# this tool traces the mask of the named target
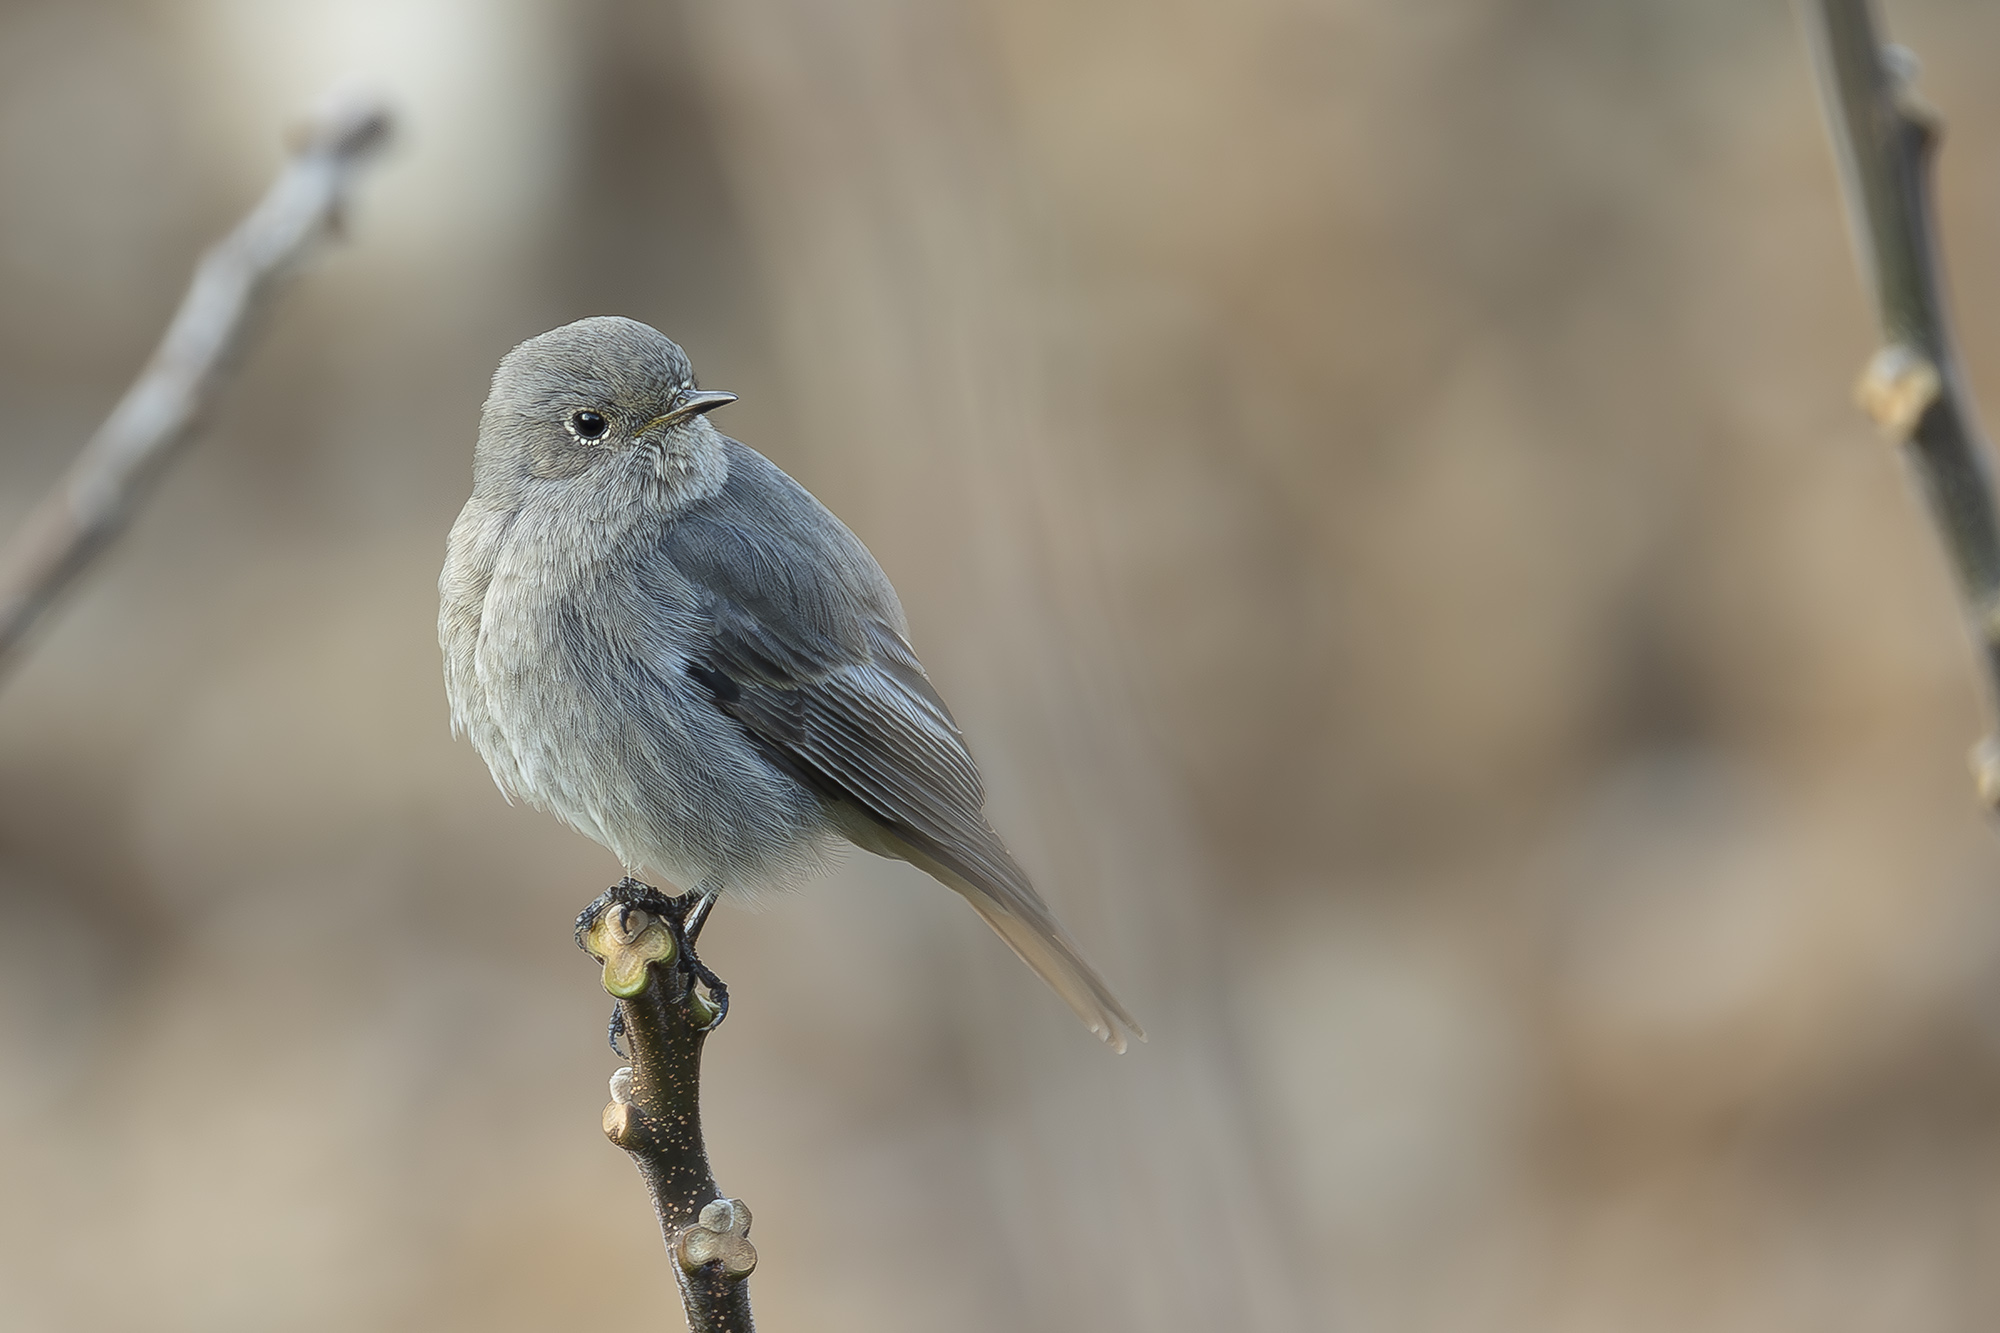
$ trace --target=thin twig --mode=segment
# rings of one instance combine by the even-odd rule
[[[758,1259],[748,1236],[750,1213],[741,1201],[720,1196],[706,1153],[700,1118],[700,1056],[705,1039],[719,1018],[718,1010],[694,985],[683,928],[686,904],[628,879],[598,899],[577,920],[578,943],[603,963],[604,988],[617,999],[633,1063],[614,1074],[602,1124],[608,1137],[631,1155],[648,1188],[677,1279],[690,1333],[752,1333],[747,1279]]]
[[[1931,198],[1931,173],[1941,126],[1937,113],[1913,92],[1917,64],[1908,51],[1882,44],[1869,0],[1799,0],[1846,197],[1850,231],[1864,280],[1872,284],[1882,343],[1856,386],[1856,399],[1888,436],[1904,444],[1956,577],[1968,625],[1982,656],[1989,719],[2000,707],[2000,519],[1996,518],[1991,479],[1991,450],[1977,422],[1949,325]],[[2000,807],[2000,737],[1990,735],[1974,747],[1972,761],[1981,796],[1991,807]]]
[[[387,108],[376,99],[348,96],[326,105],[298,134],[292,157],[255,209],[202,257],[184,300],[146,367],[79,455],[59,485],[44,498],[0,556],[0,674],[11,664],[25,634],[54,600],[122,530],[171,459],[190,442],[280,285],[322,238],[340,231],[343,208],[355,170],[387,139],[391,122]]]

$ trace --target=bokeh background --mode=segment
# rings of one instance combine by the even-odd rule
[[[608,1004],[568,925],[617,867],[550,818],[504,805],[474,753],[449,737],[434,636],[434,583],[490,368],[521,337],[593,312],[655,322],[742,401],[716,419],[811,486],[867,540],[904,593],[916,640],[986,765],[996,820],[1153,1035],[1114,1059],[954,900],[908,868],[855,856],[828,882],[762,913],[720,912],[704,944],[737,1002],[709,1057],[708,1124],[721,1182],[756,1210],[757,1309],[769,1329],[1966,1330],[2000,1319],[2000,840],[1975,807],[1963,756],[1982,723],[1948,581],[1899,464],[1848,402],[1872,340],[1798,30],[1778,0],[841,0],[0,1],[0,530],[12,528],[114,401],[165,323],[198,250],[250,204],[281,160],[280,129],[338,79],[359,72],[399,100],[407,133],[360,194],[350,237],[291,290],[207,436],[0,690],[0,1327],[22,1331],[674,1327],[674,1288],[633,1169],[600,1135]],[[1891,0],[1886,13],[1949,119],[1940,204],[1972,381],[2000,404],[2000,8],[1968,0]]]

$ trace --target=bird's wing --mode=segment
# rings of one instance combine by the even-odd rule
[[[680,666],[776,765],[824,795],[861,814],[856,840],[869,849],[910,860],[961,893],[1016,952],[1100,1035],[1122,1050],[1125,1030],[1143,1036],[1139,1026],[1082,957],[984,817],[981,780],[953,719],[902,632],[902,615],[891,587],[861,543],[807,493],[760,456],[731,457],[731,481],[723,495],[683,516],[662,540],[661,555],[695,592],[698,646]]]

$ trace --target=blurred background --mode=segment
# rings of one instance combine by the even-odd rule
[[[364,74],[399,101],[406,133],[360,191],[351,233],[288,294],[207,435],[0,691],[0,1328],[43,1331],[674,1327],[675,1291],[636,1173],[600,1135],[609,1004],[569,925],[618,867],[550,817],[505,805],[470,747],[449,737],[434,634],[435,582],[491,367],[520,338],[595,312],[654,322],[741,401],[716,419],[811,487],[869,543],[905,595],[916,641],[986,766],[996,821],[1153,1037],[1115,1059],[955,900],[909,868],[854,855],[830,881],[762,912],[721,911],[703,944],[737,1001],[708,1058],[707,1117],[720,1182],[756,1211],[756,1307],[769,1329],[1967,1330],[2000,1318],[2000,843],[1976,807],[1963,756],[1983,724],[1946,573],[1901,469],[1849,401],[1872,340],[1799,32],[1783,4],[1718,0],[1161,0],[308,0],[0,1],[0,530],[11,530],[102,418],[160,333],[200,249],[250,205],[281,161],[281,128],[343,76]],[[1967,0],[1891,0],[1886,17],[1948,117],[1940,207],[1972,381],[2000,405],[2000,8]]]

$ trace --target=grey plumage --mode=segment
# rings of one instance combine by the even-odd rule
[[[917,865],[958,892],[1097,1033],[1119,1050],[1139,1026],[1084,960],[984,817],[981,780],[951,714],[911,648],[897,594],[862,543],[802,487],[758,453],[717,433],[704,414],[730,396],[700,393],[682,350],[646,324],[597,317],[527,340],[502,360],[482,414],[471,497],[453,528],[441,581],[440,637],[454,728],[468,734],[504,791],[557,815],[615,852],[630,870],[652,869],[684,888],[739,896],[795,881],[819,868],[840,839]]]

